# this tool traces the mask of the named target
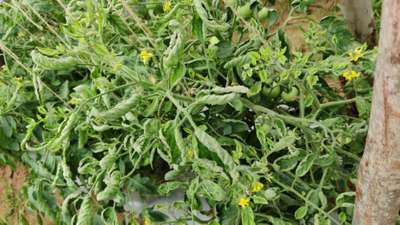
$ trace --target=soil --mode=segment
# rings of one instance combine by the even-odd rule
[[[290,20],[284,30],[288,38],[289,44],[292,50],[302,51],[303,52],[307,50],[303,39],[303,34],[305,30],[307,30],[311,20],[312,21],[318,22],[322,19],[327,16],[334,15],[338,13],[335,8],[340,0],[318,0],[315,4],[309,7],[308,13],[309,18],[302,18]],[[287,14],[281,20],[281,24],[286,18],[288,13],[286,9],[283,15]],[[277,5],[278,11],[281,11],[279,5]],[[296,17],[296,15],[293,16]]]
[[[23,165],[18,163],[14,170],[9,166],[0,167],[0,224],[15,225],[20,225],[19,219],[22,215],[27,220],[30,225],[37,225],[39,224],[37,220],[36,215],[27,208],[27,204],[26,199],[21,198],[21,190],[29,173],[29,172]],[[50,221],[44,218],[43,225],[54,225]]]

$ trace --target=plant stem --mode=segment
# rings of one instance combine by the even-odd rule
[[[276,112],[263,106],[257,105],[248,100],[244,98],[241,98],[241,100],[244,104],[247,107],[251,109],[256,112],[260,112],[268,114],[275,117],[279,118],[292,125],[300,127],[308,127],[306,126],[313,122],[317,122],[304,118],[298,118],[293,116],[287,115],[283,115]]]
[[[338,147],[337,152],[338,152],[345,155],[350,158],[351,158],[357,161],[360,161],[361,159],[360,157],[352,153],[339,148]]]
[[[273,177],[272,176],[272,180],[277,184],[283,188],[291,192],[300,198],[305,201],[305,203],[309,205],[314,208],[322,214],[323,214],[333,222],[338,225],[339,224],[341,223],[331,216],[326,212],[312,202],[310,201],[305,197],[294,189],[287,185],[283,183],[282,183]]]
[[[320,109],[323,109],[329,107],[342,105],[355,102],[358,99],[356,98],[351,98],[353,99],[348,99],[344,100],[334,101],[326,103],[320,104]]]

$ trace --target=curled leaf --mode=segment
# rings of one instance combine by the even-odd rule
[[[89,194],[88,196],[85,196],[81,204],[78,214],[77,221],[76,225],[92,225],[93,217],[93,211],[94,209],[92,200]]]

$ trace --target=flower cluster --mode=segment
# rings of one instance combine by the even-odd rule
[[[152,53],[146,50],[142,50],[140,53],[140,57],[143,63],[147,64],[149,62],[153,55]]]
[[[358,78],[360,75],[360,73],[356,71],[352,70],[351,71],[347,71],[343,72],[342,76],[347,80],[350,81],[355,78]]]
[[[258,182],[254,182],[251,187],[251,192],[254,193],[261,191],[264,187],[264,186],[261,182],[257,181]],[[247,197],[243,197],[239,199],[238,205],[243,208],[244,207],[248,206],[250,202],[250,199]]]
[[[250,201],[249,198],[245,197],[244,197],[240,199],[238,205],[243,208],[244,207],[248,206]]]
[[[163,6],[163,10],[164,12],[168,12],[172,10],[172,5],[171,1],[168,1],[168,0],[164,2]]]
[[[260,182],[255,182],[252,186],[251,192],[255,193],[261,191],[263,189],[264,185]]]
[[[362,55],[362,49],[360,48],[356,48],[354,51],[349,53],[349,57],[351,61],[356,62],[357,62]]]

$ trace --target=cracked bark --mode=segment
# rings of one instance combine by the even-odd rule
[[[365,42],[371,47],[375,46],[377,42],[376,35],[376,30],[375,23],[373,15],[372,2],[371,0],[343,0],[340,6],[342,12],[347,22],[348,26],[350,30],[355,36],[357,40],[363,43]]]
[[[400,1],[396,0],[385,0],[383,4],[383,8],[379,46],[379,50],[375,75],[372,105],[368,135],[363,157],[359,165],[356,195],[356,203],[353,218],[353,225],[389,225],[394,224],[399,213],[400,207],[400,93],[400,13]]]
[[[0,66],[1,68],[4,64],[4,62],[3,57],[4,57],[2,52],[0,49]]]

